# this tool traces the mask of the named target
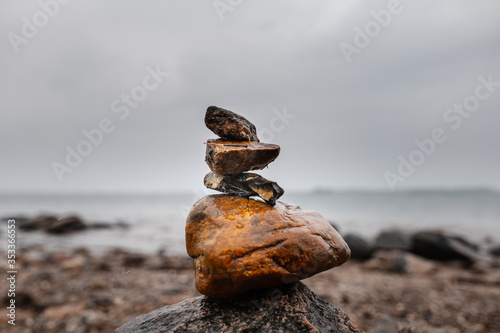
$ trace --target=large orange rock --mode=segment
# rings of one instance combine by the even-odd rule
[[[250,290],[275,286],[300,280],[345,263],[350,258],[350,250],[340,235],[321,215],[315,212],[301,210],[300,207],[279,202],[273,207],[260,201],[227,195],[211,195],[203,198],[194,205],[187,218],[186,231],[186,240],[187,252],[194,260],[196,283],[197,290],[204,295],[225,298],[242,294]]]

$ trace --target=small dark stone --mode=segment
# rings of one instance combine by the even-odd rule
[[[138,267],[142,265],[145,261],[145,257],[141,255],[137,254],[128,254],[124,257],[123,261],[123,265],[126,267]]]
[[[252,123],[242,116],[228,110],[214,106],[209,106],[205,116],[205,123],[208,128],[217,135],[222,138],[225,139],[237,141],[259,141],[257,135],[255,126]]]
[[[206,156],[205,161],[213,172],[219,175],[238,174],[247,171],[262,169],[277,158],[280,152],[280,146],[273,144],[269,144],[249,141],[245,141],[245,146],[234,141],[228,141],[220,139],[214,140],[207,140]]]
[[[377,237],[375,241],[375,246],[377,249],[392,250],[403,250],[408,251],[411,246],[411,234],[407,232],[395,230],[389,231],[384,231],[380,233]]]
[[[500,245],[497,245],[489,249],[489,253],[493,256],[498,257],[500,257]]]
[[[204,184],[207,188],[219,191],[231,195],[243,197],[258,196],[271,206],[276,206],[276,200],[284,194],[284,190],[275,182],[270,181],[259,175],[254,173],[243,173],[235,175],[230,175],[220,176],[210,171],[204,178]]]
[[[413,234],[412,241],[411,252],[426,258],[438,261],[442,261],[461,260],[471,262],[478,260],[485,259],[478,252],[478,246],[470,242],[459,236],[446,234],[439,231],[424,231]]]
[[[57,218],[53,216],[47,215],[39,215],[34,218],[22,221],[19,225],[20,230],[29,231],[41,230],[45,230],[50,227],[53,223],[57,221]]]
[[[32,295],[26,292],[21,291],[17,291],[15,292],[15,296],[16,297],[12,298],[7,295],[3,297],[2,302],[3,306],[9,306],[11,303],[11,299],[15,299],[15,304],[16,308],[37,308],[38,306],[35,300]]]
[[[396,250],[395,255],[391,262],[390,261],[390,266],[388,267],[388,271],[392,273],[400,274],[404,274],[408,273],[408,266],[406,258],[406,252],[400,250]]]
[[[348,234],[343,237],[346,242],[351,250],[351,259],[365,260],[370,259],[374,251],[373,243],[361,236],[354,234]]]
[[[46,230],[48,233],[59,234],[65,233],[82,230],[86,228],[86,226],[79,217],[75,216],[67,216],[51,223]]]
[[[306,286],[300,282],[283,286],[255,291],[233,299],[217,299],[204,296],[190,299],[175,305],[164,307],[136,318],[116,330],[117,333],[166,332],[299,332],[362,333],[342,310],[320,299]]]

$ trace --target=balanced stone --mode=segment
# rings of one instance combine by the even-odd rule
[[[259,141],[257,135],[255,126],[245,118],[231,111],[211,105],[207,110],[205,117],[205,123],[208,128],[221,138],[238,141]]]
[[[263,143],[252,141],[231,141],[220,139],[212,139],[207,141],[206,155],[205,160],[208,165],[213,172],[219,175],[234,174],[238,174],[247,171],[262,169],[277,158],[280,152],[279,145]]]
[[[254,173],[243,173],[235,175],[226,175],[222,176],[211,172],[204,177],[204,184],[207,188],[219,191],[231,195],[243,197],[258,196],[264,200],[267,203],[273,206],[276,204],[276,200],[284,194],[284,190],[275,182],[270,181],[259,175]]]
[[[226,298],[242,294],[250,290],[275,286],[300,280],[345,263],[350,258],[350,250],[340,235],[319,213],[301,210],[300,207],[279,202],[273,207],[260,201],[233,196],[221,195],[209,195],[196,202],[188,215],[186,227],[186,245],[188,254],[194,259],[196,288],[201,293],[208,296]]]

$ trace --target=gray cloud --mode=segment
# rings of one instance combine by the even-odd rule
[[[207,105],[217,105],[239,112],[254,122],[260,130],[270,127],[274,107],[297,115],[284,130],[274,135],[273,142],[282,145],[282,156],[261,174],[276,180],[286,189],[308,189],[316,187],[388,189],[383,174],[398,169],[398,155],[407,157],[415,148],[414,140],[428,138],[435,127],[445,128],[449,138],[398,188],[431,187],[500,187],[498,146],[500,133],[495,127],[499,123],[500,89],[454,131],[442,118],[446,110],[474,92],[478,76],[491,74],[500,82],[498,33],[500,26],[497,16],[500,4],[493,0],[472,3],[467,1],[401,1],[403,9],[348,65],[339,47],[340,42],[353,43],[355,25],[362,28],[371,18],[370,11],[385,9],[388,1],[336,3],[321,1],[310,4],[298,1],[244,2],[220,21],[211,3],[156,2],[140,3],[130,1],[108,2],[72,0],[15,55],[6,37],[0,45],[1,66],[0,191],[150,191],[187,190],[201,186],[207,167],[204,163],[204,140],[214,136],[202,123]],[[103,117],[111,118],[116,128],[79,166],[60,183],[51,168],[52,161],[64,161],[66,145],[74,147],[84,138],[82,130],[96,128]],[[159,65],[171,75],[122,121],[111,110],[111,102],[142,82],[147,67]],[[40,8],[37,1],[25,3],[6,2],[0,12],[0,30],[5,37],[10,32],[20,34],[23,15],[29,18]]]

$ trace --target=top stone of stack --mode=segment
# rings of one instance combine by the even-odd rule
[[[211,105],[207,110],[205,117],[205,124],[210,130],[220,137],[224,139],[236,141],[260,141],[257,136],[256,127],[249,121],[245,118],[231,111]]]
[[[266,167],[277,158],[280,152],[280,147],[274,144],[262,143],[258,139],[255,126],[245,118],[231,111],[211,105],[206,111],[205,120],[206,126],[221,138],[207,140],[206,145],[205,161],[212,172],[206,175],[204,181],[205,187],[233,196],[248,198],[252,196],[258,196],[271,206],[275,205],[277,199],[283,195],[284,191],[276,182],[270,181],[257,174],[246,172],[254,170],[260,170]]]

